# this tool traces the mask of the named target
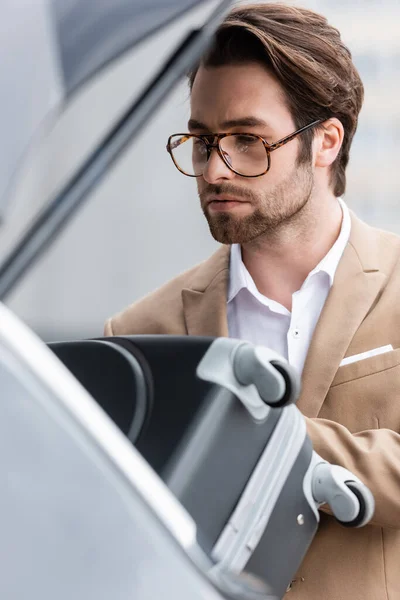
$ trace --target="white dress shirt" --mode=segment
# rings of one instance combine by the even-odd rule
[[[279,303],[266,297],[259,292],[241,257],[241,248],[239,244],[232,245],[230,260],[230,276],[227,311],[229,335],[233,338],[241,339],[269,347],[285,357],[301,374],[314,330],[332,285],[337,267],[350,236],[351,223],[349,211],[342,199],[338,199],[343,213],[341,231],[336,241],[327,254],[309,274],[300,289],[292,295],[292,313]]]

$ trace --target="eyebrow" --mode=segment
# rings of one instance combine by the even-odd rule
[[[243,118],[228,120],[221,123],[221,129],[229,129],[237,127],[258,127],[269,128],[269,125],[263,120],[253,116],[248,116]],[[189,130],[201,130],[210,131],[208,127],[205,124],[194,119],[189,119],[188,126]]]

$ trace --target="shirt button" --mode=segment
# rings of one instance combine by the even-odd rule
[[[292,330],[292,336],[295,338],[299,338],[300,336],[300,330],[297,328],[296,328]]]

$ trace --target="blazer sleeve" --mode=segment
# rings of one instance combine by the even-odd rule
[[[363,483],[369,487],[375,498],[375,512],[372,523],[384,527],[400,529],[400,435],[392,430],[386,429],[369,430],[353,434],[343,426],[335,422],[318,418],[312,419],[306,418],[307,429],[315,450],[319,455],[330,463],[339,465],[354,473]]]

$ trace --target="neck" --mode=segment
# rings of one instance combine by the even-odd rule
[[[259,292],[271,299],[277,301],[291,311],[293,293],[300,289],[307,276],[318,264],[334,244],[339,235],[342,221],[342,212],[339,202],[332,194],[329,198],[317,199],[312,197],[302,210],[295,218],[284,223],[275,231],[269,232],[247,244],[242,245],[242,259],[247,269],[252,277]]]

